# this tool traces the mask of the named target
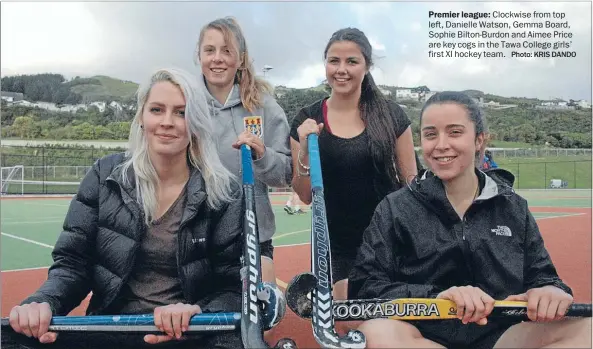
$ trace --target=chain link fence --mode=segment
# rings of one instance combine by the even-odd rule
[[[122,148],[89,148],[50,146],[2,146],[0,154],[0,164],[2,168],[3,177],[2,190],[4,194],[76,194],[81,181],[96,160],[106,155],[126,150]],[[5,175],[12,172],[8,183]],[[22,169],[10,170],[16,166],[22,166]]]
[[[556,148],[552,149],[548,148],[519,149],[489,148],[490,151],[495,158],[519,158],[517,157],[530,158],[566,157],[575,156],[592,156],[592,149],[562,149]]]
[[[125,151],[125,148],[84,148],[72,146],[7,146],[3,145],[0,152],[0,162],[3,174],[11,172],[10,167],[21,165],[23,173],[13,173],[9,183],[2,183],[3,194],[76,194],[80,182],[96,160],[108,154]],[[553,189],[557,188],[588,189],[592,188],[592,174],[591,149],[501,149],[495,148],[490,150],[501,168],[507,169],[515,175],[515,189]],[[290,188],[271,188],[272,192],[290,192]]]

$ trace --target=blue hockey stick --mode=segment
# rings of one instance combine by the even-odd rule
[[[285,312],[286,302],[283,293],[272,285],[262,283],[261,275],[261,257],[259,245],[260,241],[256,213],[254,186],[254,177],[252,165],[252,150],[244,143],[241,147],[242,167],[243,175],[242,175],[245,209],[243,233],[244,237],[244,251],[242,259],[241,279],[242,283],[242,303],[241,332],[243,344],[247,348],[270,348],[264,340],[263,334],[264,330],[271,328],[281,320]],[[296,348],[296,343],[290,339],[282,339],[273,347],[287,349]],[[262,310],[262,300],[266,300],[266,310]]]
[[[139,315],[112,315],[90,316],[53,316],[48,331],[59,332],[82,332],[86,331],[111,332],[133,332],[156,333],[163,333],[154,324],[154,316],[151,314],[143,314]],[[192,316],[189,323],[188,332],[207,332],[230,331],[237,330],[240,326],[241,313],[203,313]],[[8,318],[1,318],[1,325],[2,331],[11,328]]]
[[[363,348],[367,345],[364,334],[357,330],[350,330],[345,336],[341,336],[336,332],[333,311],[333,302],[332,289],[333,285],[331,267],[331,252],[325,205],[323,181],[317,134],[309,134],[307,138],[308,144],[312,195],[311,216],[311,273],[306,273],[295,276],[286,291],[288,295],[294,281],[307,275],[312,280],[312,320],[313,334],[316,341],[324,348]]]

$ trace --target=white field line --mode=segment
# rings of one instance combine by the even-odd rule
[[[2,232],[0,234],[4,236],[23,241],[33,244],[48,248],[52,249],[55,247],[54,246],[43,243],[33,240],[17,236],[10,234]]]

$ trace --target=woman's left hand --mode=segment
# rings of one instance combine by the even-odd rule
[[[562,319],[570,306],[573,302],[573,297],[561,289],[554,286],[549,285],[543,287],[530,289],[525,293],[517,295],[511,295],[504,300],[513,301],[520,301],[527,302],[527,312],[528,318],[532,321],[544,322],[558,320]]]
[[[173,339],[181,339],[183,332],[188,330],[190,318],[194,315],[201,313],[201,308],[197,305],[179,303],[155,308],[154,313],[154,318],[155,326],[160,330],[166,333],[166,335],[159,335],[149,334],[144,337],[145,342],[152,344],[156,344],[172,340]]]
[[[253,151],[256,160],[262,158],[265,152],[265,146],[260,138],[247,130],[240,134],[237,140],[233,145],[234,148],[239,149],[243,143],[244,144],[248,145]]]

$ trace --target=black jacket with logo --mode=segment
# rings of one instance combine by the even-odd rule
[[[86,297],[90,290],[93,294],[86,315],[95,315],[110,312],[117,300],[121,290],[135,267],[135,259],[146,229],[142,207],[137,203],[133,169],[129,170],[130,185],[124,184],[121,178],[121,167],[116,167],[125,160],[122,153],[107,156],[97,161],[82,181],[78,192],[71,202],[63,227],[52,254],[54,262],[48,273],[48,279],[36,292],[21,303],[48,302],[54,315],[66,315]],[[239,196],[241,192],[238,185],[234,188],[238,199],[216,211],[207,205],[203,179],[199,171],[193,170],[187,186],[187,198],[180,226],[177,255],[179,277],[187,303],[200,305],[204,311],[240,311],[240,301],[229,302],[240,298],[241,285],[239,272],[242,247],[243,200]]]
[[[461,220],[447,198],[442,181],[431,172],[422,172],[409,186],[387,196],[378,206],[370,224],[365,232],[355,265],[349,276],[349,298],[369,299],[374,298],[388,299],[403,298],[434,298],[442,291],[454,286],[472,285],[481,289],[496,300],[501,300],[512,294],[523,293],[530,289],[550,285],[558,287],[571,294],[571,289],[560,279],[547,251],[535,220],[529,211],[527,201],[514,192],[512,188],[514,176],[501,168],[485,172],[477,171],[481,189],[481,193]]]

